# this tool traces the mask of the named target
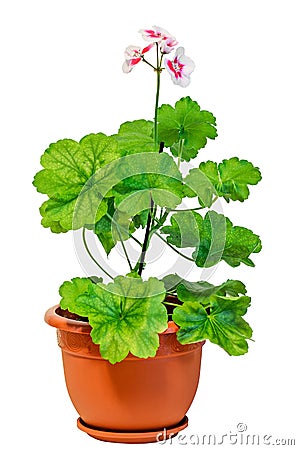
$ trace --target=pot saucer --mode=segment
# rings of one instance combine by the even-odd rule
[[[88,425],[79,417],[77,421],[77,425],[79,429],[85,432],[92,437],[99,440],[118,443],[141,443],[158,442],[162,442],[167,439],[171,438],[175,436],[182,430],[188,426],[188,419],[186,415],[179,423],[169,428],[165,428],[161,430],[141,431],[131,431],[127,432],[121,431],[117,432],[117,431],[106,430],[98,428],[93,428]]]

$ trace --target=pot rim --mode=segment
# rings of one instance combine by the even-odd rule
[[[92,329],[88,322],[85,322],[60,316],[56,311],[61,306],[58,304],[53,306],[46,311],[44,318],[45,322],[49,325],[58,329],[78,333],[86,334],[90,334]],[[177,332],[180,328],[172,321],[168,321],[168,328],[160,334],[164,335],[167,334],[172,334]]]

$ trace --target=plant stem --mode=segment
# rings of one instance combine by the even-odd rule
[[[155,231],[155,235],[159,237],[164,243],[168,245],[171,249],[184,258],[194,263],[194,259],[191,258],[185,255],[179,251],[173,246],[169,243],[163,238],[162,237],[162,236]]]
[[[158,138],[157,127],[157,118],[159,101],[160,85],[160,80],[161,68],[160,63],[161,61],[162,63],[162,57],[161,60],[159,63],[159,48],[158,43],[156,43],[157,61],[157,69],[156,67],[157,81],[156,94],[155,107],[154,126],[154,138],[155,146],[157,146],[158,142],[157,143]]]
[[[144,266],[145,257],[148,245],[150,230],[151,225],[152,221],[152,216],[154,208],[154,202],[151,197],[150,210],[150,211],[148,215],[146,228],[144,241],[143,244],[139,262],[138,265],[138,274],[141,276]]]
[[[162,216],[161,214],[159,220],[156,219],[157,223],[159,223],[160,227],[164,224],[169,214],[169,210],[167,208],[166,210],[163,214]]]
[[[152,221],[151,219],[150,231],[154,225],[155,221],[156,221],[157,205],[154,205],[153,212],[151,215]]]
[[[120,229],[126,232],[127,235],[131,238],[141,247],[142,247],[142,243],[136,238],[124,227],[118,224],[116,220],[107,212],[106,213],[107,217]]]
[[[179,304],[175,304],[170,302],[163,301],[163,304],[171,306],[176,306],[174,307],[181,306]]]
[[[162,208],[161,206],[160,215],[158,222],[160,222],[163,216],[164,212],[163,206]]]
[[[159,149],[159,153],[162,153],[164,148],[164,142],[160,142]]]
[[[200,207],[184,209],[171,209],[167,208],[167,211],[170,212],[192,211],[201,210],[207,208],[206,206],[200,206]],[[219,198],[219,196],[215,196],[211,204],[212,206]]]
[[[178,212],[193,211],[201,210],[207,208],[205,207],[198,207],[194,208],[180,209],[168,209],[168,211],[173,212]]]
[[[183,148],[183,144],[184,140],[182,139],[180,139],[179,142],[178,158],[178,169],[180,169],[181,160]]]
[[[82,237],[84,245],[85,248],[89,256],[93,261],[101,270],[103,272],[109,277],[113,280],[114,279],[98,262],[94,257],[91,252],[87,244],[86,237],[86,228],[84,227],[83,226]]]
[[[132,272],[133,269],[127,252],[125,245],[122,238],[118,224],[116,224],[116,227],[119,238],[124,252],[126,258],[131,272]]]
[[[168,215],[168,213],[167,211],[162,214],[162,210],[160,216],[160,217],[158,220],[154,215],[153,219],[152,224],[150,231],[150,234],[149,239],[151,239],[152,235],[155,233],[162,227],[166,220]],[[154,225],[154,222],[156,222],[156,225]]]
[[[144,62],[155,70],[157,69],[143,57],[142,60]]]
[[[161,52],[161,56],[159,65],[162,72],[162,62],[164,54],[164,53]]]

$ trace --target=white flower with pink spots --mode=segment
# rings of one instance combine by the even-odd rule
[[[193,61],[188,57],[184,53],[185,51],[183,47],[178,47],[173,60],[165,59],[165,67],[171,76],[173,83],[182,87],[188,86],[190,82],[190,74],[194,71],[195,65]]]
[[[141,47],[136,46],[132,45],[128,46],[125,50],[125,61],[123,64],[122,68],[124,73],[128,73],[132,70],[135,65],[139,63],[142,59],[144,54],[150,50],[153,46],[155,44],[151,44],[146,47],[142,49]]]

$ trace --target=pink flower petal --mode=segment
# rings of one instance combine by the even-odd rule
[[[149,51],[150,49],[151,51],[151,48],[155,45],[153,44],[149,44],[148,46],[142,49],[141,53],[143,54]]]
[[[178,43],[175,38],[172,37],[168,37],[168,38],[162,41],[160,45],[161,52],[165,54],[167,54],[171,52]]]
[[[141,61],[142,58],[138,57],[139,58],[132,58],[130,61],[130,65],[134,66]]]

